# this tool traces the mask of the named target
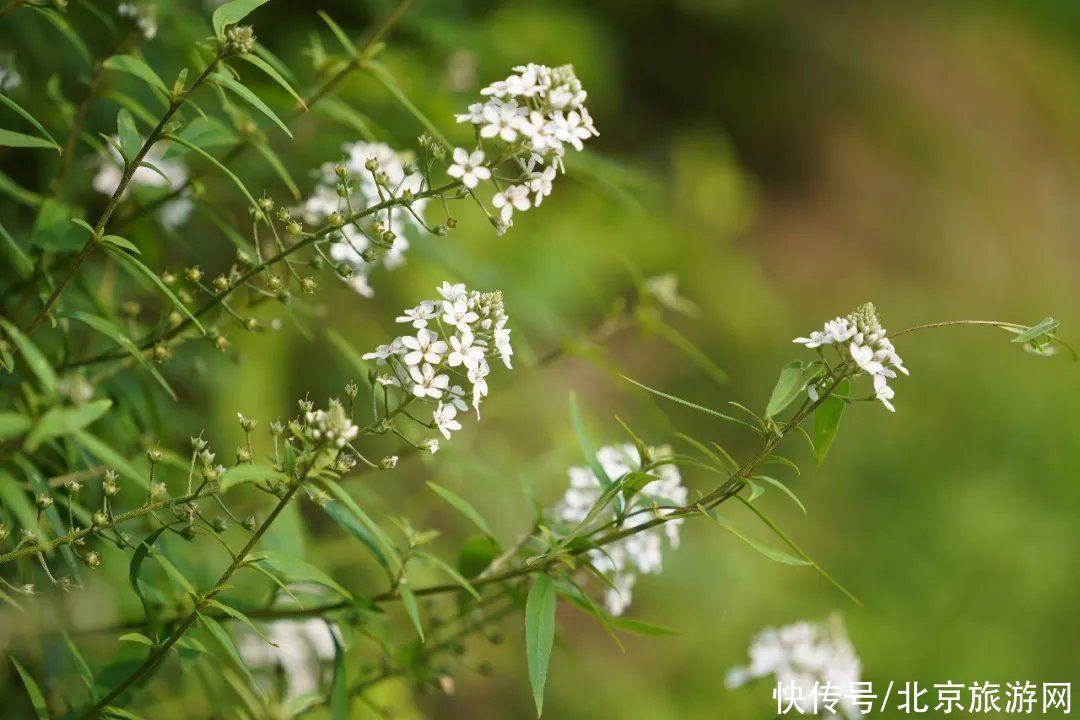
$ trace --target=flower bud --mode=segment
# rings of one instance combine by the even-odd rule
[[[154,361],[161,364],[168,360],[171,354],[167,346],[162,343],[158,343],[154,345],[152,352]]]
[[[287,208],[283,207],[278,210],[276,215],[278,220],[282,222],[287,222],[291,220],[291,213]]]
[[[20,531],[20,544],[36,545],[37,539],[33,531],[28,528],[22,528]]]
[[[340,163],[335,166],[335,175],[343,181],[347,179],[349,175],[349,171],[347,166],[343,163]]]
[[[300,285],[301,290],[306,294],[313,294],[317,288],[317,283],[313,277],[306,277],[301,280]]]
[[[73,495],[79,492],[83,486],[78,480],[69,477],[64,479],[63,484],[65,489],[69,495]]]
[[[104,512],[99,510],[94,513],[91,518],[91,524],[93,528],[98,529],[105,527],[109,522],[109,516]]]
[[[191,303],[193,298],[191,294],[185,289],[179,289],[176,294],[178,299],[184,304],[186,305]]]
[[[32,583],[28,583],[23,585],[18,588],[18,593],[29,596],[35,594],[35,587]]]
[[[256,42],[254,31],[252,27],[248,25],[235,25],[230,27],[226,31],[226,48],[227,52],[238,54],[249,54],[254,50]]]
[[[338,212],[334,212],[329,216],[328,221],[329,225],[336,228],[341,227],[344,223],[344,217]]]
[[[290,220],[286,225],[286,232],[290,235],[294,236],[298,236],[302,234],[303,230],[302,223],[296,220]]]
[[[193,283],[198,283],[204,275],[198,265],[194,265],[185,269],[184,273],[187,280]]]
[[[179,312],[174,310],[169,313],[167,320],[170,326],[173,327],[179,326],[183,320],[183,316]]]
[[[227,520],[223,517],[218,516],[214,521],[212,525],[213,530],[218,533],[221,533],[228,529],[228,525]]]
[[[272,436],[276,437],[281,435],[284,431],[284,427],[280,421],[274,421],[269,424],[270,432]]]
[[[346,396],[350,399],[355,399],[357,396],[359,391],[359,387],[356,383],[350,382],[345,387],[345,392]]]
[[[223,352],[231,345],[228,340],[224,335],[219,335],[214,339],[213,343],[216,349]]]
[[[258,200],[258,206],[264,213],[268,213],[272,211],[274,207],[274,202],[271,198],[263,197]]]
[[[35,496],[35,503],[40,510],[44,510],[52,506],[54,501],[53,498],[46,493],[41,493]]]
[[[103,483],[102,487],[104,492],[107,496],[112,497],[118,494],[120,490],[119,486],[114,480],[106,479]]]
[[[283,282],[281,278],[275,275],[269,277],[267,281],[267,285],[268,289],[274,292],[281,290],[283,286]]]
[[[257,318],[253,317],[249,317],[244,320],[243,324],[245,329],[250,332],[254,332],[258,329],[259,325]]]
[[[257,521],[255,515],[249,515],[244,519],[242,523],[244,528],[250,531],[254,531],[257,527]]]
[[[457,220],[452,217],[448,217],[445,224],[448,228],[452,230],[457,227]]]
[[[244,431],[250,433],[257,425],[257,420],[245,417],[243,414],[238,412],[237,415],[239,423]]]
[[[238,462],[243,463],[249,462],[252,457],[251,451],[245,446],[238,446],[236,454]]]
[[[161,276],[162,282],[167,286],[173,286],[176,282],[177,278],[175,274],[168,271],[164,271]]]
[[[384,470],[391,470],[395,468],[398,462],[398,456],[395,455],[386,457],[381,460],[378,465],[379,469]]]
[[[220,275],[214,279],[212,283],[214,290],[220,293],[226,291],[229,287],[229,281],[224,275]]]
[[[335,265],[335,271],[340,278],[345,279],[351,278],[355,271],[353,267],[347,263],[342,262]]]
[[[382,234],[381,238],[384,243],[388,246],[392,246],[397,236],[393,231],[387,230]]]
[[[360,254],[363,261],[367,263],[372,263],[376,261],[378,257],[378,255],[375,250],[369,247],[364,249]]]
[[[167,488],[164,482],[160,482],[155,484],[150,487],[150,494],[151,498],[163,497],[167,495]]]
[[[86,565],[91,568],[98,568],[101,564],[101,560],[99,555],[96,551],[91,551],[82,558]]]
[[[194,540],[196,536],[193,527],[187,526],[180,530],[180,534],[182,538],[190,542]]]
[[[365,167],[368,171],[373,173],[379,170],[380,165],[378,159],[373,156],[367,159],[365,163]]]
[[[147,450],[147,456],[151,464],[156,464],[162,461],[163,455],[160,449],[155,447]]]

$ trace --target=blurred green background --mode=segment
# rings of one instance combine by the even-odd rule
[[[596,442],[621,441],[616,413],[652,444],[673,443],[675,430],[717,440],[738,458],[753,452],[752,438],[671,405],[661,406],[613,375],[613,370],[715,408],[732,399],[761,409],[781,364],[798,355],[790,340],[871,299],[890,330],[935,320],[979,317],[1031,323],[1050,313],[1061,319],[1065,338],[1080,338],[1080,7],[1073,1],[864,3],[728,0],[549,2],[418,2],[390,35],[384,58],[411,97],[459,141],[469,134],[450,120],[486,85],[520,62],[576,65],[601,134],[545,203],[498,238],[478,213],[462,211],[460,227],[449,239],[415,241],[406,268],[374,275],[372,301],[338,287],[297,310],[303,324],[333,327],[362,350],[394,335],[393,317],[447,278],[503,290],[521,356],[514,373],[497,373],[482,423],[470,423],[431,463],[412,460],[394,474],[366,476],[359,491],[381,517],[404,513],[420,526],[447,529],[435,548],[450,557],[467,530],[422,483],[433,479],[472,500],[506,542],[529,527],[519,479],[528,477],[542,503],[554,504],[566,486],[565,466],[582,463],[567,417],[567,392],[575,389]],[[748,641],[761,627],[842,612],[869,681],[1064,681],[1080,679],[1079,373],[1070,361],[1026,356],[1000,331],[958,327],[905,337],[897,343],[912,376],[898,380],[895,416],[874,405],[852,407],[826,464],[818,468],[795,438],[787,448],[805,472],[791,483],[810,510],[806,517],[774,491],[763,499],[765,509],[866,606],[857,608],[810,570],[771,563],[711,523],[687,522],[681,549],[666,554],[664,575],[639,579],[630,615],[683,629],[672,638],[626,638],[622,653],[595,622],[563,606],[547,694],[546,718],[773,718],[768,686],[724,690],[724,672],[745,660]],[[283,332],[235,340],[239,357],[202,354],[206,372],[180,382],[191,408],[165,417],[180,443],[203,426],[223,449],[239,438],[235,412],[263,418],[292,415],[295,397],[335,395],[354,374],[343,357],[286,323]],[[504,624],[504,644],[473,643],[458,670],[456,694],[412,697],[402,686],[388,685],[375,696],[405,718],[521,719],[532,714],[519,617]],[[606,344],[600,364],[577,354],[531,370],[528,360],[588,332],[632,285],[627,263],[650,275],[673,272],[702,313],[673,322],[730,376],[723,386],[658,338],[627,331]],[[252,17],[261,41],[297,68],[321,7],[356,36],[390,3],[274,2]],[[410,147],[421,129],[379,86],[358,76],[341,93],[395,147]],[[338,155],[339,144],[359,138],[324,119],[304,118],[295,125],[295,144],[274,140],[295,177]],[[198,222],[161,247],[157,262],[179,267],[195,254],[205,269],[226,263],[232,247]],[[75,624],[109,611],[111,593],[124,594],[124,567],[113,567],[117,588],[104,580],[60,602]],[[308,539],[308,551],[348,577],[363,560],[330,527]],[[27,43],[47,26],[25,22],[26,38],[3,40],[42,65],[22,68],[33,83],[64,67]],[[147,56],[168,81],[183,52],[165,21]],[[250,186],[284,196],[276,179],[252,156],[236,166]],[[202,8],[161,3],[163,13],[179,23]],[[686,469],[685,484],[707,492],[714,480]],[[48,167],[4,168],[29,183]],[[102,103],[93,121],[108,128],[116,108]],[[208,192],[234,193],[224,180],[211,179]],[[758,528],[733,509],[728,514],[757,534]],[[495,668],[492,678],[474,671],[483,661]]]

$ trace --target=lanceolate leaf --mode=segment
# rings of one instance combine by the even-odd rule
[[[630,378],[623,375],[619,375],[625,380],[655,395],[677,403],[714,417],[746,428],[758,434],[760,429],[745,421],[669,394],[645,385]]]
[[[269,0],[232,0],[217,8],[212,15],[212,24],[215,35],[220,38],[224,38],[224,30],[226,26],[240,22],[250,13]]]
[[[426,483],[432,490],[472,522],[487,535],[492,536],[493,534],[486,521],[472,505],[455,493],[433,482],[430,481]]]
[[[781,412],[803,392],[809,382],[819,376],[826,369],[820,361],[815,361],[805,366],[802,361],[792,361],[783,368],[767,405],[766,416],[773,417]]]
[[[112,399],[101,399],[73,407],[57,406],[49,409],[37,421],[24,442],[24,446],[27,451],[36,450],[41,443],[54,437],[70,434],[92,424],[106,413],[112,405]]]
[[[810,565],[811,563],[765,544],[751,537],[736,527],[726,518],[714,510],[705,511],[706,515],[715,521],[722,527],[749,545],[764,556],[774,561],[790,565]]]
[[[41,720],[49,720],[50,717],[44,697],[39,687],[32,677],[19,662],[19,661],[12,656],[11,660],[23,683],[31,700],[31,704],[38,719]]]
[[[813,430],[812,438],[815,458],[819,464],[823,461],[836,436],[847,401],[841,397],[850,394],[850,380],[845,379],[836,387],[835,391],[823,400],[814,411]]]
[[[280,479],[282,474],[270,467],[256,464],[246,463],[227,469],[220,481],[219,492],[224,492],[237,485],[255,481]]]
[[[104,67],[135,76],[154,89],[168,96],[169,90],[164,82],[146,62],[134,55],[117,55],[109,58],[103,63]]]
[[[104,318],[80,311],[73,311],[59,314],[83,323],[111,339],[149,372],[174,401],[178,400],[175,392],[157,369],[131,339],[112,323]],[[105,240],[117,236],[106,236]]]
[[[26,364],[37,378],[43,390],[51,394],[55,392],[57,381],[57,376],[51,365],[34,343],[9,321],[4,318],[0,317],[0,325],[11,339],[21,354]]]
[[[542,715],[544,690],[547,678],[551,650],[553,646],[557,600],[555,584],[546,574],[540,574],[527,595],[525,616],[526,650],[530,682],[538,717]]]
[[[407,615],[414,626],[422,642],[425,642],[425,636],[416,598],[414,593],[403,580],[398,589],[401,597],[402,603]]]
[[[60,152],[61,148],[54,138],[32,115],[13,100],[8,97],[4,94],[0,92],[0,102],[2,102],[18,114],[35,128],[42,137],[48,141],[48,145]]]
[[[257,207],[256,201],[238,177],[227,168],[219,161],[203,149],[181,137],[173,135],[167,135],[166,138],[192,150],[207,160],[216,167],[234,182],[248,200],[252,207]]]
[[[261,70],[298,101],[301,106],[306,109],[306,104],[300,95],[296,92],[288,81],[272,65],[262,58],[254,54],[244,54],[239,57],[248,62]]]
[[[214,81],[235,94],[246,102],[254,107],[274,122],[288,137],[292,138],[292,134],[282,120],[252,91],[244,85],[224,73],[214,76]]]

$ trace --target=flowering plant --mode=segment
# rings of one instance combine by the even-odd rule
[[[311,91],[302,95],[293,71],[257,40],[254,24],[264,0],[219,3],[168,85],[144,53],[169,15],[169,7],[127,2],[93,16],[109,29],[112,46],[101,58],[89,53],[79,15],[62,2],[11,0],[0,15],[42,15],[92,68],[82,98],[73,102],[48,80],[55,112],[37,101],[14,68],[0,68],[0,100],[28,128],[0,131],[0,145],[19,153],[58,153],[50,179],[31,188],[0,174],[0,189],[18,205],[0,226],[9,271],[0,278],[0,599],[8,628],[37,613],[50,620],[12,645],[11,660],[29,708],[39,718],[126,718],[161,714],[290,718],[320,713],[343,718],[388,680],[403,679],[415,690],[454,690],[450,663],[466,642],[518,614],[535,710],[541,712],[560,599],[615,631],[665,634],[666,628],[626,616],[636,584],[660,573],[688,518],[709,518],[774,562],[809,567],[853,597],[765,515],[757,500],[770,486],[802,505],[788,484],[760,473],[762,464],[796,465],[778,450],[787,436],[804,433],[822,461],[850,404],[874,400],[894,411],[891,380],[908,372],[891,341],[942,322],[889,334],[870,303],[796,341],[818,357],[785,365],[761,414],[742,406],[735,416],[633,381],[638,388],[751,433],[755,449],[740,462],[718,442],[679,434],[653,445],[620,419],[622,438],[596,448],[572,392],[569,418],[585,464],[568,467],[569,489],[535,504],[534,521],[506,543],[472,502],[439,482],[425,486],[471,528],[452,559],[431,549],[444,528],[423,526],[356,480],[367,472],[391,473],[408,457],[467,467],[467,455],[440,451],[462,441],[470,424],[498,428],[479,412],[501,386],[582,346],[599,346],[631,328],[653,332],[716,377],[723,371],[664,319],[694,310],[671,275],[639,279],[596,328],[544,355],[533,352],[509,317],[515,293],[472,289],[450,269],[433,294],[392,319],[400,334],[364,353],[332,326],[328,303],[362,303],[391,284],[382,274],[453,233],[470,213],[483,215],[501,236],[549,197],[570,155],[599,135],[573,66],[519,65],[455,119],[473,137],[452,144],[408,96],[382,58],[383,40],[411,3],[403,1],[356,44],[331,17],[319,13],[341,51],[328,53],[320,35],[312,43]],[[214,388],[202,377],[265,348],[289,320],[311,337],[324,387],[302,388],[290,418],[228,408],[237,443],[203,437]],[[755,640],[750,667],[732,673],[733,686],[758,676],[859,671],[841,636],[799,625]],[[335,157],[300,158],[315,169],[307,196],[273,146],[318,105],[356,132]],[[354,75],[374,82],[425,131],[409,149],[333,95]],[[1031,326],[985,320],[1041,356],[1064,347],[1050,318]],[[718,511],[721,504],[741,505],[779,537],[779,548],[748,537]],[[110,610],[67,624],[58,608],[104,587],[117,602]],[[241,158],[254,150],[276,178],[266,191],[251,193]],[[345,569],[304,546],[327,535],[348,544]],[[351,376],[337,378],[323,347],[347,359]],[[200,704],[189,708],[179,685],[198,683]],[[108,88],[119,77],[136,88],[125,93]],[[295,108],[283,116],[274,109],[282,97]],[[853,389],[865,377],[873,386],[866,396]],[[814,659],[796,667],[783,653]],[[692,487],[691,470],[710,482]]]

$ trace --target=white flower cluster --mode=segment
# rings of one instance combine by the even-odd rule
[[[132,187],[163,188],[178,187],[187,183],[188,175],[186,165],[179,159],[163,157],[164,150],[158,150],[165,145],[158,144],[151,148],[144,157],[143,162],[157,168],[158,173],[142,163],[134,172],[121,198],[126,199]],[[97,173],[92,182],[93,188],[98,192],[108,196],[112,195],[120,184],[124,170],[124,160],[114,146],[110,143],[107,147],[107,154],[103,156]],[[179,196],[164,203],[158,210],[158,220],[168,229],[176,229],[186,222],[194,206],[190,198],[185,196]],[[119,139],[115,135],[112,139],[118,143]]]
[[[612,615],[621,615],[631,603],[632,591],[638,573],[657,574],[662,571],[662,528],[673,548],[679,545],[679,528],[683,519],[673,519],[657,527],[645,529],[590,552],[589,557],[594,568],[608,576],[612,584],[605,592],[605,606]],[[656,516],[671,513],[670,509],[645,511],[658,505],[681,506],[687,502],[687,489],[683,486],[679,470],[672,464],[663,464],[648,471],[659,478],[645,485],[630,501],[633,507],[625,509],[626,518],[620,527],[633,528],[652,520]],[[570,486],[554,512],[560,522],[576,524],[585,519],[602,495],[603,487],[594,473],[588,467],[571,467],[568,471]],[[624,444],[601,447],[595,457],[609,480],[616,481],[628,473],[640,470],[643,464],[635,445]],[[671,457],[671,449],[666,446],[648,450],[654,460]],[[610,504],[601,516],[613,520],[616,508]],[[624,494],[621,502],[627,502]]]
[[[156,36],[158,29],[156,17],[156,6],[152,4],[141,5],[131,2],[121,2],[117,9],[117,14],[122,17],[131,18],[145,39],[150,40]]]
[[[739,687],[754,679],[773,676],[783,692],[809,699],[817,686],[831,683],[839,699],[838,706],[849,719],[862,716],[850,699],[861,676],[861,664],[837,616],[825,622],[800,622],[778,628],[766,628],[753,639],[749,649],[750,665],[732,668],[726,676],[726,685],[730,688]],[[834,713],[826,711],[825,717],[837,717]]]
[[[300,209],[305,223],[322,224],[335,212],[347,217],[350,205],[357,212],[406,193],[418,194],[422,191],[423,177],[417,172],[405,173],[412,159],[409,155],[397,152],[384,143],[355,142],[343,145],[344,159],[338,163],[323,163],[318,172],[315,190]],[[395,237],[376,262],[366,262],[361,255],[375,245],[368,233],[356,225],[347,223],[340,228],[342,239],[330,245],[330,254],[335,261],[347,263],[355,272],[349,280],[351,286],[363,296],[370,297],[373,293],[367,276],[377,263],[391,270],[404,264],[404,254],[409,245],[407,233],[424,229],[418,218],[423,217],[426,199],[418,199],[411,202],[412,211],[402,205],[390,208],[365,221],[375,221],[381,225],[380,235],[389,230]],[[338,188],[342,181],[338,174],[339,166],[347,170],[350,182],[347,199],[339,195]]]
[[[331,399],[327,410],[318,410],[310,409],[305,412],[303,419],[310,429],[312,439],[316,441],[324,441],[337,448],[342,448],[357,436],[359,429],[352,421],[339,401]]]
[[[491,99],[470,105],[467,113],[456,115],[456,121],[475,125],[482,140],[499,140],[508,146],[508,154],[514,157],[523,173],[522,181],[500,188],[491,201],[499,211],[503,229],[510,226],[515,211],[524,211],[541,204],[550,193],[558,170],[564,170],[562,159],[568,145],[579,151],[583,149],[583,141],[599,134],[584,103],[587,95],[570,64],[554,68],[531,64],[514,67],[516,73],[480,91]],[[490,169],[483,165],[485,158],[483,150],[470,151],[457,147],[448,174],[459,179],[470,189],[491,177]]]
[[[245,632],[240,638],[237,646],[244,663],[255,671],[273,674],[279,667],[285,683],[284,700],[319,691],[324,664],[333,659],[335,652],[334,636],[335,630],[323,620],[313,618],[304,620],[281,620],[265,625],[263,629],[272,645],[253,632]]]
[[[906,375],[910,374],[888,337],[887,332],[881,325],[873,303],[866,303],[846,317],[839,317],[825,323],[823,330],[812,332],[809,337],[797,337],[794,342],[810,348],[818,348],[828,345],[846,346],[847,353],[858,368],[872,377],[876,399],[880,400],[889,411],[896,410],[891,402],[895,392],[888,384],[888,380],[896,377],[898,371]],[[813,384],[807,389],[811,398],[816,400],[819,388]]]
[[[417,332],[395,338],[390,344],[380,346],[362,357],[390,369],[390,373],[376,379],[383,386],[399,386],[418,399],[428,398],[437,402],[432,418],[433,426],[447,439],[463,426],[456,418],[458,412],[466,410],[468,397],[479,418],[480,401],[488,394],[489,359],[497,357],[510,369],[513,352],[501,292],[468,291],[464,285],[445,282],[437,289],[440,299],[423,301],[397,318],[397,322],[409,324]],[[468,394],[460,383],[472,386]],[[433,447],[423,446],[433,452],[437,450],[437,442]]]

